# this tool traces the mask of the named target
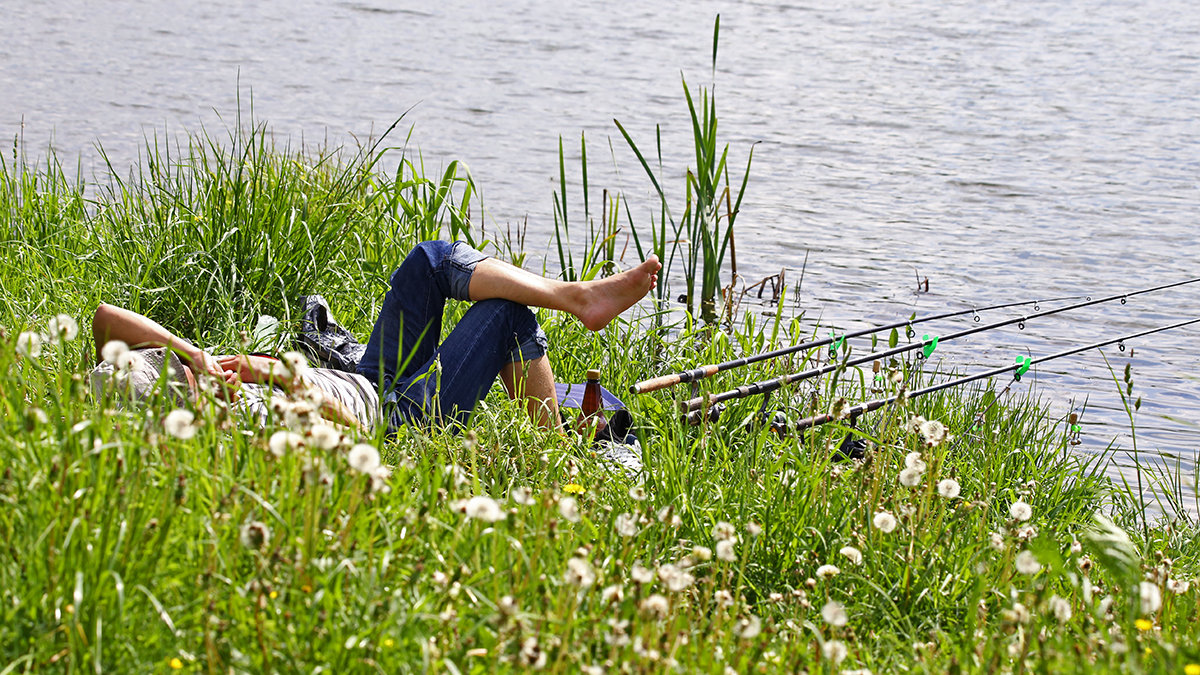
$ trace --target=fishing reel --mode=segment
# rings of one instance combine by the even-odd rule
[[[860,460],[865,458],[868,447],[867,441],[862,438],[856,438],[854,433],[849,433],[842,441],[832,454],[831,460],[834,462],[842,462],[850,460]]]
[[[716,423],[726,408],[723,403],[718,403],[709,406],[705,409],[699,409],[688,412],[683,416],[683,420],[691,426],[699,426],[704,422],[706,418],[709,423]]]

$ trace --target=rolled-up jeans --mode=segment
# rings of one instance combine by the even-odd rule
[[[382,411],[392,431],[401,424],[451,420],[463,423],[507,363],[535,360],[546,353],[547,339],[530,308],[501,298],[474,302],[440,346],[441,322],[446,299],[469,300],[468,289],[475,266],[488,257],[463,242],[430,241],[417,245],[391,277],[390,284],[357,372],[381,386]]]

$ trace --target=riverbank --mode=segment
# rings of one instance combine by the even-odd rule
[[[319,291],[360,338],[369,330],[390,269],[423,238],[459,238],[536,268],[514,241],[490,239],[469,217],[473,184],[455,173],[427,179],[412,162],[401,176],[378,174],[379,149],[308,156],[274,148],[263,133],[197,139],[147,159],[134,180],[85,187],[52,161],[40,168],[5,163],[0,174],[0,327],[0,458],[0,665],[18,672],[62,668],[116,671],[468,671],[635,672],[1066,671],[1199,672],[1195,530],[1176,524],[1147,522],[1131,498],[1102,475],[1105,459],[1073,455],[1071,426],[1020,394],[998,399],[984,388],[948,391],[875,413],[858,424],[869,447],[862,461],[833,461],[849,426],[830,424],[798,439],[751,424],[758,401],[731,405],[718,421],[694,428],[680,422],[669,394],[625,396],[637,420],[646,470],[632,479],[605,465],[580,440],[536,431],[520,408],[493,391],[463,435],[406,429],[393,439],[347,433],[335,443],[301,426],[302,444],[280,442],[284,419],[260,430],[203,403],[183,426],[167,402],[132,411],[89,396],[83,377],[94,359],[86,322],[100,300],[140,310],[197,342],[225,349],[290,347],[290,334],[268,331],[267,315],[288,323],[297,294]],[[798,322],[750,320],[731,333],[680,324],[658,333],[643,313],[591,334],[570,318],[542,311],[555,371],[566,382],[597,366],[614,392],[652,373],[687,368],[806,339]],[[914,362],[843,374],[780,400],[799,413],[862,400],[928,379]],[[350,447],[375,447],[387,472],[364,475],[349,462]],[[714,380],[713,390],[791,366],[782,362]],[[28,334],[53,336],[35,350]]]

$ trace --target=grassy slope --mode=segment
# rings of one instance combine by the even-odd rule
[[[87,396],[83,375],[92,363],[88,332],[33,359],[15,355],[16,336],[63,312],[84,322],[97,302],[110,301],[141,311],[201,343],[236,348],[258,313],[285,317],[296,295],[319,290],[359,335],[368,331],[387,273],[415,241],[436,236],[478,237],[464,217],[469,181],[424,181],[411,163],[402,174],[382,175],[379,151],[311,156],[270,146],[261,130],[219,142],[195,137],[187,147],[156,151],[134,179],[93,186],[91,198],[53,163],[37,169],[9,159],[0,174],[0,467],[0,673],[53,669],[143,671],[488,671],[532,665],[569,673],[590,665],[613,671],[834,671],[839,644],[849,651],[841,669],[943,671],[1122,670],[1175,673],[1200,660],[1196,637],[1197,588],[1176,596],[1166,582],[1193,570],[1194,532],[1165,525],[1132,542],[1122,530],[1090,531],[1093,512],[1112,509],[1127,527],[1135,523],[1128,502],[1099,475],[1099,467],[1069,453],[1063,426],[1029,399],[992,400],[980,390],[953,392],[875,414],[862,423],[874,446],[864,463],[832,464],[826,447],[838,444],[846,428],[832,425],[798,440],[740,427],[757,403],[734,404],[718,423],[697,429],[681,425],[666,395],[630,397],[642,429],[648,471],[634,482],[602,466],[581,443],[533,430],[518,407],[492,392],[466,436],[403,430],[397,439],[366,438],[394,469],[387,492],[347,465],[345,448],[270,454],[266,442],[276,426],[260,431],[203,404],[196,438],[181,440],[164,433],[165,404],[130,412]],[[771,339],[801,341],[798,324],[755,326],[714,334],[677,325],[668,338],[621,321],[594,335],[564,317],[543,313],[559,376],[574,381],[597,363],[612,390],[669,367],[689,367],[761,349]],[[816,392],[822,412],[837,395],[862,400],[869,372],[823,383]],[[943,422],[956,438],[931,449],[905,424],[914,413]],[[459,500],[490,494],[505,510],[493,523],[465,516]],[[927,468],[914,488],[897,482],[907,453],[920,449]],[[734,560],[710,556],[720,522],[732,524]],[[1142,607],[1139,584],[1150,573],[1164,600],[1161,610]],[[830,600],[846,607],[847,625],[831,627],[821,614]],[[243,529],[256,521],[270,533],[260,547],[244,545]],[[1016,571],[1017,553],[1028,548],[1042,565],[1035,575]],[[1032,521],[1014,523],[1008,509],[1019,499],[1032,505]],[[941,498],[934,484],[953,476],[962,496]],[[883,509],[900,520],[891,534],[872,524]],[[577,518],[567,497],[569,484],[581,486]],[[714,388],[770,372],[761,369],[716,382]],[[667,565],[650,581],[638,581],[640,569]],[[913,382],[925,377],[901,363],[899,374]],[[840,568],[834,577],[817,575],[825,563]]]

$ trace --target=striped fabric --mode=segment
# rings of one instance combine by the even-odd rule
[[[365,431],[371,432],[381,419],[379,398],[375,387],[363,376],[326,368],[311,368],[306,372],[305,378],[326,396],[338,400],[359,422]],[[259,385],[246,384],[241,387],[239,402],[244,410],[261,424],[266,425],[269,415],[270,400],[273,392],[271,388]]]
[[[327,395],[336,399],[353,414],[365,430],[373,430],[380,418],[380,404],[377,389],[364,377],[356,373],[349,373],[334,369],[312,368],[307,373],[305,377]]]

